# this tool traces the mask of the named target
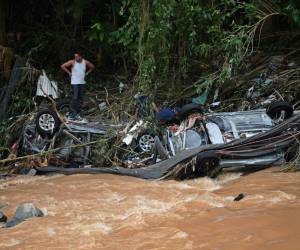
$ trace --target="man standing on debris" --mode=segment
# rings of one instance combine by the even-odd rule
[[[81,53],[76,52],[74,55],[74,59],[70,60],[65,63],[61,65],[61,69],[67,73],[71,77],[72,95],[70,106],[70,111],[68,115],[68,120],[71,121],[88,122],[80,116],[81,108],[85,91],[85,77],[94,70],[95,66],[90,62],[82,57]]]

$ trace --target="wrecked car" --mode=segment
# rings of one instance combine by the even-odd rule
[[[83,126],[79,124],[64,124],[60,122],[56,114],[49,110],[43,110],[36,118],[35,123],[25,124],[22,141],[22,152],[28,154],[45,152],[51,149],[55,148],[55,156],[60,159],[67,161],[72,160],[72,162],[85,163],[91,163],[90,156],[92,153],[92,147],[88,144],[104,136],[108,128],[107,125],[101,122],[91,122],[87,125]],[[83,147],[75,147],[80,144],[87,144]]]
[[[265,167],[279,163],[281,164],[287,160],[285,157],[288,150],[296,144],[300,133],[300,113],[294,112],[292,106],[285,102],[275,102],[267,109],[249,111],[213,113],[204,114],[194,108],[186,109],[184,113],[179,114],[183,119],[179,124],[167,127],[163,136],[154,136],[153,151],[154,160],[152,164],[143,167],[132,169],[124,167],[101,167],[96,166],[90,169],[67,169],[54,167],[40,168],[39,170],[43,172],[78,173],[108,173],[133,176],[146,179],[160,179],[171,178],[180,179],[204,176],[216,177],[222,169],[252,167]]]
[[[272,103],[268,110],[262,109],[247,111],[210,113],[206,114],[197,113],[190,116],[185,119],[178,125],[169,126],[165,137],[164,138],[167,151],[169,155],[174,156],[180,151],[191,148],[194,148],[210,144],[225,144],[234,140],[242,138],[248,138],[259,133],[265,132],[286,119],[290,118],[293,114],[293,107],[288,103],[280,101]]]
[[[199,105],[192,103],[184,106],[178,113],[178,115],[170,120],[164,120],[166,127],[165,131],[163,135],[159,134],[153,130],[149,129],[147,122],[140,120],[130,129],[123,140],[126,145],[130,145],[135,137],[138,147],[141,151],[148,152],[153,151],[154,148],[162,159],[166,159],[171,157],[184,150],[210,144],[224,144],[240,138],[247,138],[270,129],[284,120],[292,116],[293,112],[293,108],[289,103],[282,101],[276,101],[269,106],[268,110],[262,109],[249,111],[210,113],[204,113],[204,109]]]
[[[240,139],[247,139],[265,133],[293,115],[293,109],[291,105],[282,101],[271,103],[267,110],[263,109],[249,111],[231,112],[222,112],[203,115],[199,113],[193,115],[182,121],[180,125],[171,126],[166,130],[166,135],[161,141],[157,136],[155,139],[155,147],[162,159],[168,159],[176,155],[182,151],[212,145],[227,145]],[[228,168],[250,166],[265,166],[284,162],[284,151],[276,149],[264,155],[259,155],[251,154],[250,148],[248,158],[247,156],[231,158],[229,153],[229,157],[222,157],[212,151],[205,156],[200,154],[196,159],[197,164],[207,168],[206,173],[212,177],[216,176],[221,169]]]

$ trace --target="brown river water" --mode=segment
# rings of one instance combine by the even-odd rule
[[[17,205],[24,202],[33,202],[45,213],[46,217],[30,219],[12,228],[0,228],[0,249],[187,249],[300,249],[300,173],[288,173],[276,172],[274,168],[244,176],[237,174],[227,174],[216,180],[205,178],[180,182],[174,181],[147,181],[129,177],[106,175],[81,175],[65,176],[61,175],[33,177],[20,176],[0,181],[0,204],[7,203],[7,207],[0,209],[10,218],[13,214]],[[233,198],[242,192],[247,196],[239,202],[234,202]]]

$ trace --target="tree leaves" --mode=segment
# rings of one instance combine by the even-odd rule
[[[151,89],[158,83],[167,82],[171,79],[185,79],[189,77],[189,73],[194,67],[194,62],[207,62],[213,66],[214,71],[217,67],[218,75],[206,80],[204,85],[219,84],[224,84],[231,76],[233,69],[239,66],[245,54],[245,45],[249,40],[249,29],[259,20],[264,12],[258,6],[262,6],[269,11],[280,8],[291,16],[295,24],[300,25],[300,12],[295,6],[295,1],[274,1],[275,6],[270,6],[271,2],[257,1],[243,1],[233,0],[207,1],[185,0],[178,1],[174,0],[123,0],[118,14],[123,18],[122,25],[112,32],[105,30],[101,22],[96,22],[91,28],[89,35],[90,39],[117,45],[128,57],[128,61],[135,62],[138,69],[138,80],[143,89]]]

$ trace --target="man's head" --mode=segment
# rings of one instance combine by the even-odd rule
[[[77,62],[81,62],[82,61],[82,57],[81,53],[77,52],[74,54],[75,61]]]

